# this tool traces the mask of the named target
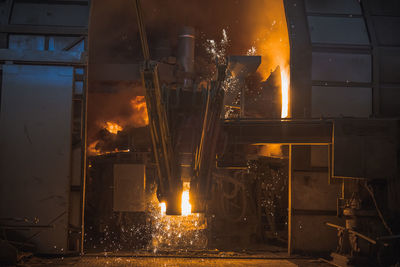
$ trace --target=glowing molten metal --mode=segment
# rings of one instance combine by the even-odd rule
[[[289,72],[287,68],[281,68],[281,91],[282,101],[281,118],[287,118],[289,113]]]
[[[190,183],[186,182],[183,183],[183,188],[181,204],[181,215],[186,216],[191,214],[191,205],[189,201],[189,193]]]
[[[290,60],[290,52],[288,27],[283,1],[262,1],[262,6],[261,7],[258,1],[248,1],[251,6],[252,16],[257,22],[258,27],[254,27],[250,33],[254,42],[254,48],[249,49],[248,54],[257,54],[262,56],[262,62],[258,70],[264,79],[268,78],[273,70],[279,65],[281,72],[281,118],[286,118],[290,117],[290,91],[289,93],[290,87],[290,68],[289,64]]]
[[[182,213],[180,213],[184,216],[190,215],[191,213],[191,204],[189,202],[189,192],[190,191],[186,190],[182,192],[182,206],[181,204]]]
[[[166,213],[166,203],[165,202],[161,202],[159,205],[161,210],[161,214],[163,217]]]

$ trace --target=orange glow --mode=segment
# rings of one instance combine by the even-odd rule
[[[189,201],[189,195],[190,183],[188,182],[184,182],[183,184],[183,188],[181,204],[181,215],[186,216],[191,214],[191,205]]]
[[[249,20],[255,25],[261,25],[257,27],[254,27],[251,33],[250,33],[254,41],[255,53],[262,56],[262,63],[258,69],[264,80],[268,78],[273,70],[275,70],[277,66],[280,66],[281,74],[281,95],[282,97],[281,118],[286,118],[290,117],[290,70],[289,66],[290,56],[290,51],[288,29],[285,12],[282,0],[278,1],[264,1],[263,7],[256,3],[256,1],[248,1],[251,5],[252,14]]]
[[[282,148],[280,144],[267,144],[260,146],[260,147],[258,151],[258,155],[263,156],[277,158],[282,158],[283,156],[282,152]]]
[[[89,146],[87,147],[89,155],[99,155],[100,153],[101,152],[97,149],[96,148],[97,143],[98,145],[99,140],[97,140],[89,144]]]
[[[290,81],[289,76],[289,70],[286,68],[281,68],[281,93],[282,101],[281,118],[287,118],[289,115],[289,85]]]
[[[147,111],[147,107],[146,103],[145,98],[144,96],[136,96],[135,98],[130,101],[132,109],[134,110],[134,112],[131,119],[137,127],[141,127],[145,126],[149,124],[149,120]]]
[[[162,203],[159,203],[161,215],[163,216],[166,215],[166,203],[164,202],[160,202]]]
[[[152,239],[149,245],[153,248],[153,252],[156,253],[160,250],[169,250],[173,249],[177,250],[184,249],[205,249],[207,244],[207,232],[206,234],[207,224],[205,214],[191,213],[190,215],[184,216],[166,215],[166,202],[159,202],[155,190],[149,195],[149,202],[147,206],[147,210],[152,222],[151,225],[151,232]]]
[[[116,123],[112,122],[106,122],[106,124],[105,129],[109,132],[113,134],[117,134],[119,132],[117,131],[122,131],[122,127]]]

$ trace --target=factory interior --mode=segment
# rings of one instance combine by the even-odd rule
[[[385,266],[400,267],[400,1],[392,0],[0,0],[0,266],[269,266],[274,267]]]

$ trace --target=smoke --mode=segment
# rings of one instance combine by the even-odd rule
[[[280,55],[289,48],[288,41],[286,23],[282,0],[201,0],[142,0],[142,6],[147,33],[151,51],[160,39],[166,39],[173,48],[177,46],[177,37],[180,26],[189,25],[196,28],[196,55],[201,56],[207,55],[203,45],[207,39],[219,40],[223,29],[226,29],[231,44],[227,52],[229,54],[245,55],[247,51],[254,46],[265,58],[265,70],[273,70],[279,60],[273,55],[277,50]],[[122,63],[120,62],[132,63],[142,59],[140,43],[134,6],[134,1],[122,0],[97,0],[93,2],[90,30],[91,41],[89,51],[91,51],[91,62]]]
[[[283,0],[151,0],[142,0],[142,5],[151,54],[152,55],[160,41],[166,40],[174,52],[177,45],[177,37],[179,29],[186,24],[196,28],[196,60],[200,74],[210,69],[207,62],[209,55],[206,50],[207,40],[221,40],[221,33],[225,28],[229,41],[229,46],[224,47],[226,55],[262,55],[262,63],[259,70],[263,80],[269,77],[271,72],[279,65],[283,71],[288,74],[289,55],[289,46],[287,26],[283,4]],[[130,101],[139,95],[145,95],[139,81],[108,83],[95,81],[100,77],[91,76],[91,71],[95,70],[97,64],[136,64],[142,61],[141,49],[133,0],[97,0],[92,2],[92,7],[89,34],[89,84],[88,123],[89,141],[93,139],[101,124],[107,121],[113,121],[123,127],[129,123],[137,123],[130,119],[135,112],[132,108]]]
[[[107,122],[115,123],[124,128],[127,126],[136,127],[142,127],[148,124],[147,114],[143,94],[144,96],[144,90],[139,82],[114,82],[106,83],[102,82],[101,84],[91,83],[92,88],[88,101],[88,138],[89,144],[97,139],[96,134],[106,126]],[[95,90],[97,85],[100,89]]]
[[[252,46],[254,46],[257,52],[254,54],[258,54],[262,56],[262,62],[258,70],[264,78],[267,78],[273,70],[275,70],[278,65],[281,69],[285,69],[289,66],[290,50],[287,25],[283,3],[283,1],[249,1],[251,12],[248,17],[248,20],[250,24],[254,25],[249,32],[249,39],[253,41]]]

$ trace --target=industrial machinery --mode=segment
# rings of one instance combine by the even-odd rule
[[[145,27],[140,2],[136,0],[136,10],[144,60],[141,72],[143,85],[146,89],[146,102],[149,116],[152,144],[158,177],[158,190],[157,195],[160,201],[166,201],[166,215],[181,215],[181,210],[182,178],[191,182],[191,196],[194,210],[198,212],[204,212],[204,201],[208,196],[210,184],[212,165],[215,159],[215,149],[219,131],[219,122],[224,96],[222,85],[225,78],[226,64],[217,62],[217,73],[215,81],[207,84],[207,88],[198,88],[199,81],[194,78],[194,48],[195,36],[194,29],[190,27],[184,27],[179,36],[178,61],[181,67],[179,75],[179,80],[175,88],[161,87],[159,82],[158,71],[156,62],[150,60]],[[174,99],[169,95],[176,95]],[[191,160],[192,154],[196,155]],[[196,106],[200,101],[200,106]],[[202,132],[199,137],[198,132]]]
[[[148,40],[140,0],[56,1],[39,0],[35,1],[10,0],[0,3],[2,12],[0,61],[1,65],[0,172],[0,227],[3,231],[2,239],[21,248],[37,249],[39,253],[60,254],[84,252],[145,250],[155,254],[162,250],[219,249],[235,250],[248,249],[270,250],[292,253],[328,253],[341,265],[369,261],[394,264],[398,260],[399,206],[399,170],[400,132],[399,77],[396,72],[399,67],[400,43],[397,32],[400,10],[396,0],[326,1],[296,0],[274,1],[183,1],[190,11],[181,16],[169,14],[166,9],[177,9],[170,1],[142,1],[148,18]],[[202,18],[209,7],[219,7],[224,22],[194,19],[193,12]],[[217,36],[229,19],[231,24],[221,34],[225,45],[231,37],[232,47],[219,50]],[[90,33],[88,29],[89,7],[93,7]],[[260,20],[260,25],[250,25],[249,17]],[[192,205],[187,211],[182,208],[183,203]],[[268,16],[279,9],[279,16]],[[131,19],[136,11],[137,23]]]

